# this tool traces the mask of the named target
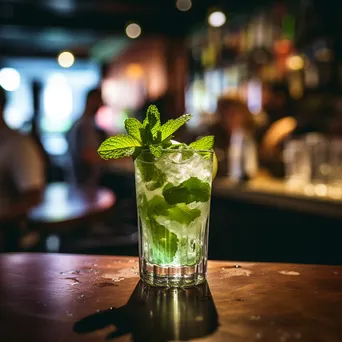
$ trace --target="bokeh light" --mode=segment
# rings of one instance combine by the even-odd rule
[[[209,25],[213,27],[220,27],[224,25],[226,21],[226,16],[223,12],[219,11],[214,11],[216,12],[213,12],[209,15],[208,20]]]
[[[0,72],[0,86],[7,91],[14,91],[18,89],[20,85],[20,75],[18,71],[16,69],[12,68],[2,68]]]
[[[71,52],[65,51],[59,54],[57,59],[60,66],[64,68],[68,68],[72,66],[74,63],[75,59],[74,55]]]
[[[192,1],[190,0],[177,0],[176,2],[176,6],[178,10],[183,11],[187,11],[191,9],[192,5]]]
[[[128,65],[126,69],[126,74],[129,78],[134,79],[138,79],[142,77],[144,73],[144,71],[141,65],[140,64],[132,63]]]
[[[134,39],[139,37],[142,31],[140,26],[136,23],[130,23],[126,28],[126,34],[129,38]]]
[[[304,59],[300,56],[292,56],[288,58],[286,62],[288,68],[292,70],[299,70],[303,68],[304,66]]]

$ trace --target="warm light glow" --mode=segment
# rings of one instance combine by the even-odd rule
[[[140,36],[141,32],[142,32],[141,28],[138,24],[134,23],[130,23],[132,24],[127,25],[126,30],[126,35],[130,38],[134,39]]]
[[[322,48],[318,50],[317,50],[315,54],[315,57],[318,61],[323,62],[329,62],[333,57],[333,53],[330,49],[326,48]]]
[[[18,71],[16,69],[12,68],[2,68],[0,72],[0,86],[7,91],[14,91],[18,89],[20,85],[20,75]]]
[[[304,66],[304,59],[300,56],[292,56],[288,58],[286,62],[288,68],[292,70],[299,70],[303,68]]]
[[[277,40],[279,41],[275,41],[274,45],[274,49],[277,54],[286,54],[290,52],[292,44],[290,40]]]
[[[72,66],[73,65],[75,60],[74,56],[71,52],[65,51],[59,54],[57,59],[60,66],[64,68],[68,68]]]
[[[317,68],[316,65],[312,64],[309,64],[308,67],[305,68],[304,78],[305,82],[305,85],[310,88],[312,88],[316,87],[319,83],[319,73]]]
[[[226,21],[226,16],[223,12],[219,11],[214,11],[216,12],[211,13],[208,18],[208,22],[210,26],[216,27],[220,27],[224,25]]]
[[[140,64],[132,63],[127,66],[126,73],[129,78],[134,79],[138,79],[142,77],[144,72],[142,67]]]
[[[298,73],[293,73],[289,78],[289,92],[291,97],[295,99],[299,99],[304,95],[304,91],[303,82],[301,75]]]
[[[342,195],[342,188],[338,187],[337,187],[331,186],[333,187],[329,187],[328,192],[329,196],[335,199],[341,199]]]
[[[192,1],[190,0],[177,0],[176,5],[177,9],[181,11],[188,11],[192,6]]]
[[[326,196],[328,192],[327,186],[324,184],[317,184],[315,187],[315,194],[318,196]]]

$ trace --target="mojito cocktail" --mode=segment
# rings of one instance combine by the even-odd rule
[[[119,134],[104,141],[98,150],[99,155],[104,159],[116,159],[131,156],[135,162],[135,172],[137,201],[139,221],[139,240],[140,274],[142,279],[149,284],[157,286],[179,287],[196,285],[205,281],[208,250],[208,226],[210,206],[211,186],[213,175],[213,149],[214,140],[213,136],[204,137],[188,145],[172,140],[174,133],[192,117],[188,114],[161,124],[159,110],[153,104],[147,109],[146,117],[142,123],[134,118],[125,119],[125,127],[128,134]]]
[[[140,272],[143,280],[150,284],[164,286],[188,286],[202,283],[205,279],[208,243],[208,228],[212,175],[212,152],[208,151],[171,150],[163,150],[160,158],[156,159],[149,151],[142,152],[135,162],[136,188],[139,219],[139,236]]]

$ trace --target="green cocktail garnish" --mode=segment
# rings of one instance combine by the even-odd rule
[[[192,115],[186,114],[178,118],[169,120],[165,124],[161,124],[159,111],[155,105],[149,105],[143,124],[135,118],[129,118],[125,120],[125,127],[128,134],[119,134],[105,140],[98,149],[98,153],[102,159],[116,159],[131,156],[136,159],[143,150],[149,150],[153,156],[159,158],[162,154],[162,149],[171,149],[178,145],[173,145],[171,141],[175,132],[187,122],[191,119]],[[186,148],[196,150],[212,150],[214,143],[214,136],[207,136],[192,143],[188,146],[181,144],[180,148]]]
[[[176,253],[182,249],[191,248],[192,254],[183,262],[194,264],[201,254],[201,247],[195,244],[192,234],[201,232],[203,217],[207,217],[211,190],[210,178],[200,177],[196,172],[190,176],[187,172],[185,179],[177,180],[171,176],[169,168],[174,165],[175,169],[172,175],[177,174],[185,163],[191,167],[192,158],[197,157],[206,165],[211,165],[210,155],[214,142],[214,136],[206,136],[188,145],[172,141],[175,132],[182,126],[191,119],[191,115],[187,114],[175,119],[168,120],[165,124],[161,124],[159,111],[155,105],[150,105],[147,111],[145,119],[142,123],[134,118],[130,118],[125,121],[126,134],[119,134],[105,140],[98,149],[98,153],[102,159],[117,159],[125,157],[131,157],[136,161],[137,173],[137,191],[138,209],[144,237],[150,247],[148,251],[149,259],[158,264],[171,264],[175,259]],[[188,236],[180,235],[175,227],[188,228],[193,232]]]

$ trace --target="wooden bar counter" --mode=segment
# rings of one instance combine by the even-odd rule
[[[329,189],[323,185],[316,187],[316,190],[313,186],[308,185],[302,189],[286,184],[285,180],[277,179],[276,179],[263,174],[248,182],[240,184],[234,184],[226,178],[216,179],[213,185],[213,196],[222,198],[233,199],[270,207],[280,208],[307,214],[321,215],[326,217],[342,219],[342,189]]]
[[[339,189],[329,189],[323,186],[314,187],[309,185],[302,189],[291,187],[284,181],[261,174],[256,178],[246,183],[234,184],[226,178],[216,179],[213,185],[211,212],[209,257],[213,259],[253,261],[267,262],[272,261],[290,263],[330,264],[342,265],[342,251],[340,245],[342,237],[342,199],[339,193]],[[333,192],[327,194],[328,190]]]
[[[139,281],[137,259],[126,257],[88,256],[52,254],[5,254],[0,256],[0,341],[55,342],[100,341],[111,339],[121,341],[169,341],[190,340],[239,342],[243,341],[286,342],[294,341],[305,342],[342,342],[342,267],[328,266],[258,263],[238,263],[214,261],[209,261],[208,283],[198,287],[180,290],[151,288]]]

